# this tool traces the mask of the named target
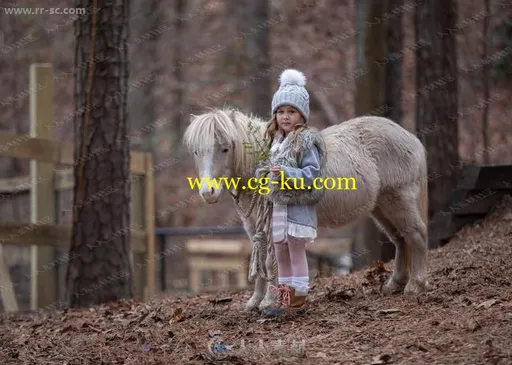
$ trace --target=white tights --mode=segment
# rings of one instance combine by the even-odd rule
[[[277,262],[278,264],[278,280],[279,284],[288,284],[295,288],[296,292],[303,295],[307,294],[309,286],[309,272],[306,251],[306,245],[309,239],[292,237],[288,235],[288,243],[274,244]]]

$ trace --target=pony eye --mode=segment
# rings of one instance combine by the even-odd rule
[[[226,153],[230,150],[228,148],[224,148],[222,151],[224,153]]]

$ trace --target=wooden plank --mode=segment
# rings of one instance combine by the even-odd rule
[[[186,242],[186,248],[189,254],[220,254],[225,255],[242,254],[251,253],[252,249],[249,240],[233,240],[199,239],[195,240],[193,239]]]
[[[30,176],[21,176],[23,177],[5,178],[0,180],[0,193],[4,197],[8,195],[16,195],[22,193],[30,191],[30,186],[33,182],[30,180]]]
[[[149,298],[156,294],[156,267],[155,263],[156,255],[155,230],[155,209],[154,198],[155,200],[154,187],[153,160],[151,153],[146,153],[146,166],[144,186],[145,198],[144,196],[145,204],[145,208],[143,212],[145,219],[145,230],[147,234],[147,275],[146,273],[147,281],[147,294]]]
[[[441,240],[447,239],[451,237],[455,229],[454,226],[453,217],[453,213],[436,213],[429,223],[428,229],[429,235],[429,240],[428,245],[429,249],[433,249],[439,247]]]
[[[480,166],[468,165],[461,168],[459,174],[459,179],[455,188],[455,190],[466,190],[473,189],[478,178],[480,174]]]
[[[200,270],[203,269],[217,270],[215,271],[223,270],[232,271],[245,270],[247,266],[247,262],[241,257],[221,257],[214,260],[205,260],[205,258],[201,256],[199,257],[191,256],[188,261],[190,269],[196,269]]]
[[[31,188],[31,185],[39,183],[43,179],[39,178],[33,181],[28,174],[27,176],[0,179],[0,193],[3,196],[12,195],[16,195],[30,192]],[[73,169],[63,169],[59,170],[54,170],[55,173],[54,178],[54,190],[59,191],[72,189],[74,186],[74,173]]]
[[[145,223],[143,210],[144,208],[143,204],[142,181],[141,179],[133,178],[132,175],[131,186],[131,211],[130,218],[132,227],[144,227]],[[137,252],[131,252],[130,258],[133,270],[132,270],[134,277],[134,293],[141,298],[145,298],[146,267],[144,255]],[[144,242],[145,246],[146,242]]]
[[[3,306],[5,312],[15,312],[19,310],[18,304],[14,290],[14,286],[8,269],[8,266],[4,260],[3,245],[0,245],[0,294]]]
[[[0,221],[0,243],[5,244],[36,245],[36,246],[45,245],[56,247],[69,248],[71,237],[72,229],[70,225],[61,225],[41,223],[37,224],[32,224],[24,222],[12,221]],[[144,254],[146,251],[146,232],[138,230],[131,230],[132,242],[132,252]]]
[[[503,197],[503,193],[496,191],[490,191],[485,193],[483,192],[476,194],[469,194],[464,200],[452,203],[451,210],[457,217],[471,215],[486,215],[499,200]]]
[[[481,167],[479,176],[472,190],[484,190],[488,189],[495,190],[502,190],[508,192],[512,192],[512,165],[493,165],[489,166],[485,166]]]
[[[0,136],[0,156],[29,159],[41,162],[69,165],[74,165],[74,144],[69,142],[52,140],[52,137],[47,137],[27,135],[19,135],[8,133],[1,133]],[[145,171],[145,154],[138,151],[130,151],[130,169],[133,174],[144,175]],[[54,121],[52,120],[47,123],[43,124],[42,128],[45,132],[53,130]],[[101,153],[102,149],[97,152]]]
[[[54,139],[54,112],[53,107],[54,89],[53,70],[51,64],[32,64],[30,68],[30,86],[32,91],[30,97],[30,136],[43,138],[49,140]],[[43,270],[55,260],[55,248],[43,242],[43,245],[31,245],[31,293],[30,298],[32,311],[49,305],[57,300],[57,293],[56,288],[58,284],[55,269]],[[37,224],[43,220],[49,223],[54,223],[56,218],[53,183],[53,161],[42,161],[31,159],[30,164],[30,179],[39,183],[30,185],[31,211],[31,223]],[[42,154],[54,152],[50,147],[47,151],[43,148]],[[38,86],[43,86],[44,91],[38,89]],[[26,141],[18,144],[16,146],[24,145]]]

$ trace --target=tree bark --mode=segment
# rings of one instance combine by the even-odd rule
[[[489,71],[489,63],[485,61],[488,55],[488,45],[490,40],[489,29],[489,16],[485,16],[483,20],[483,48],[482,61],[483,65],[482,70],[482,78],[484,107],[482,119],[483,147],[483,163],[488,165],[489,161],[489,145],[488,132],[489,96],[490,92]],[[485,0],[485,6],[486,14],[490,14],[490,0]]]
[[[403,67],[403,30],[402,24],[403,12],[394,9],[401,9],[404,4],[404,0],[388,0],[387,14],[394,14],[387,22],[386,53],[387,53],[386,68],[386,79],[385,86],[383,116],[388,118],[401,125],[403,114],[402,99],[403,77],[402,73]]]
[[[77,111],[75,119],[75,162],[74,171],[75,181],[73,209],[73,228],[66,282],[66,299],[70,307],[86,307],[133,296],[132,281],[130,233],[130,163],[126,108],[128,69],[127,43],[128,29],[129,0],[114,0],[108,3],[101,3],[101,9],[78,19],[76,26],[76,55],[75,100]],[[97,7],[99,2],[92,0],[77,0],[75,4],[77,8]]]
[[[270,66],[269,51],[269,27],[267,23],[269,16],[269,0],[260,0],[258,1],[250,1],[247,5],[250,12],[248,17],[249,23],[247,46],[247,52],[250,62],[250,78],[251,112],[261,117],[265,118],[270,116],[270,108],[272,95],[270,85],[269,71]]]
[[[395,80],[388,76],[389,68],[386,62],[387,51],[386,42],[388,35],[387,22],[381,20],[388,9],[388,1],[378,0],[370,0],[366,1],[358,1],[356,5],[356,17],[358,36],[356,40],[356,66],[361,75],[356,80],[356,95],[355,106],[356,116],[369,115],[382,115],[387,108],[385,103],[388,98],[386,94],[390,87],[397,87]],[[371,218],[366,218],[358,224],[355,242],[353,246],[353,265],[355,270],[366,266],[376,260],[388,261],[394,257],[394,246],[387,237],[376,225]],[[395,106],[397,101],[392,98],[391,103]]]
[[[155,85],[158,79],[158,74],[155,66],[158,62],[156,52],[158,41],[162,32],[166,32],[166,25],[160,23],[160,13],[157,0],[131,0],[130,32],[131,36],[128,42],[128,47],[131,66],[130,70],[129,85],[133,85],[127,97],[128,121],[132,147],[145,151],[150,151],[152,146],[152,133],[155,120],[155,108],[154,93]]]
[[[185,75],[182,63],[184,54],[184,48],[183,44],[185,25],[182,19],[185,12],[186,1],[182,0],[175,0],[175,9],[174,40],[174,64],[175,98],[173,118],[173,128],[172,132],[173,140],[173,151],[179,151],[180,143],[185,127],[182,122],[182,121],[186,119],[181,111],[185,109],[185,98],[184,75]]]
[[[455,29],[457,20],[457,12],[455,0],[425,0],[415,7],[415,23],[416,43],[422,42],[422,47],[416,48],[416,127],[418,136],[425,145],[428,155],[428,171],[430,176],[437,176],[429,182],[429,217],[441,210],[452,189],[456,186],[458,178],[459,157],[458,150],[458,115],[457,58],[455,33],[450,29]]]
[[[13,16],[7,15],[4,11],[0,11],[0,24],[2,24],[0,31],[0,80],[2,87],[0,90],[0,132],[16,133],[16,123],[22,122],[15,119],[16,102],[13,96],[17,94],[16,85],[15,59],[16,55],[16,50],[13,45],[15,41],[14,32]],[[14,158],[6,157],[0,157],[0,176],[6,178],[14,176]]]

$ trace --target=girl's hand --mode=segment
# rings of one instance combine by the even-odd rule
[[[280,166],[273,166],[270,169],[270,173],[271,171],[274,175],[278,175],[281,170]]]

